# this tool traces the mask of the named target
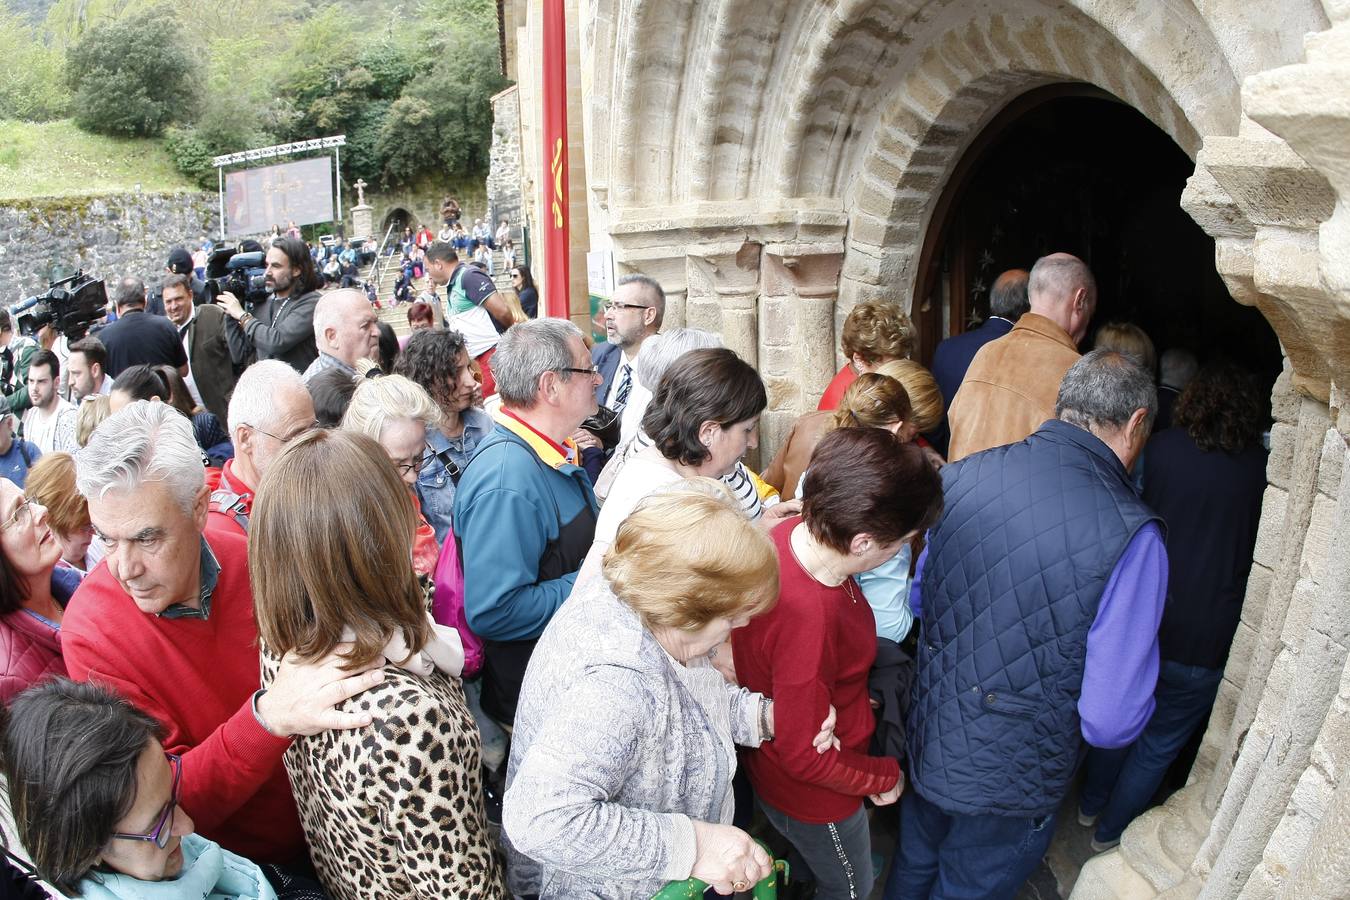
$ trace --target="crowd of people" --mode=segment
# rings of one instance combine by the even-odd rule
[[[1265,480],[1264,409],[1252,378],[1221,360],[1202,367],[1181,347],[1157,355],[1146,333],[1128,322],[1101,325],[1082,355],[1096,307],[1096,282],[1081,259],[1055,253],[997,279],[985,323],[938,346],[931,371],[912,359],[914,328],[896,303],[863,301],[842,328],[843,369],[758,472],[759,424],[771,394],[757,371],[708,331],[663,327],[667,297],[656,279],[626,274],[605,306],[606,341],[593,343],[570,321],[529,316],[441,237],[408,232],[433,290],[408,308],[411,335],[386,336],[366,292],[346,285],[323,290],[308,246],[282,234],[265,251],[266,301],[205,297],[175,251],[148,310],[145,284],[126,277],[114,289],[115,320],[88,336],[19,336],[0,310],[7,393],[0,428],[0,754],[24,868],[65,894],[98,897],[654,897],[674,881],[737,894],[772,876],[778,854],[817,898],[893,898],[1012,897],[1045,855],[1061,805],[1081,781],[1079,818],[1104,850],[1151,801],[1212,706],[1240,610]],[[875,827],[899,828],[892,860],[873,852]]]

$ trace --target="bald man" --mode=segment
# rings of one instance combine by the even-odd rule
[[[1065,252],[1039,258],[1031,271],[1028,282],[1029,311],[1020,317],[1008,334],[983,346],[974,357],[948,412],[951,434],[948,457],[951,462],[990,448],[1021,441],[1054,416],[1056,399],[1062,377],[1080,357],[1077,347],[1086,334],[1097,300],[1096,282],[1085,262]]]
[[[943,397],[944,409],[949,409],[976,353],[985,345],[1009,333],[1013,326],[1028,309],[1028,288],[1029,272],[1021,269],[1011,269],[998,276],[989,292],[990,314],[979,326],[943,340],[936,348],[931,368]]]
[[[318,373],[335,367],[355,377],[357,361],[363,358],[377,359],[379,336],[376,314],[364,292],[356,289],[344,288],[322,295],[315,308],[313,326],[318,355],[301,376],[306,384]]]

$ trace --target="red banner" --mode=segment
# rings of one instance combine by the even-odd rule
[[[544,109],[544,161],[548,168],[546,182],[544,220],[544,244],[546,269],[545,308],[548,315],[565,318],[570,316],[570,279],[569,275],[570,231],[567,141],[567,69],[564,0],[543,0],[542,80]]]

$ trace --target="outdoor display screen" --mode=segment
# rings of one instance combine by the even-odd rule
[[[225,173],[225,187],[227,231],[229,237],[265,233],[275,225],[284,231],[292,221],[298,225],[333,221],[333,180],[331,155],[305,160]]]

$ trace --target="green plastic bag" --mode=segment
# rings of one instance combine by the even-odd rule
[[[692,877],[683,881],[670,883],[654,896],[653,900],[701,900],[710,885],[700,880]],[[753,886],[752,893],[754,900],[776,900],[778,880],[780,875],[785,883],[789,880],[790,874],[788,863],[783,860],[775,860],[770,874]],[[770,849],[760,840],[759,844],[772,856]]]

